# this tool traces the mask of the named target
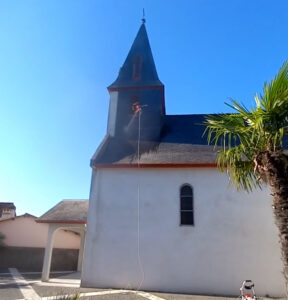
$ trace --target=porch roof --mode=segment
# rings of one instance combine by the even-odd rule
[[[87,222],[88,205],[89,201],[87,200],[63,200],[49,210],[36,220],[36,222],[40,223],[44,223],[77,224],[86,224]]]

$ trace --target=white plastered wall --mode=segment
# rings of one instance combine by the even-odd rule
[[[35,223],[35,218],[31,217],[21,217],[21,216],[14,219],[7,220],[0,222],[0,232],[6,236],[4,241],[7,246],[22,247],[34,247],[45,248],[47,239],[48,228],[48,224],[40,223]],[[80,243],[80,236],[70,231],[58,230],[55,235],[54,244],[54,248],[79,249]]]
[[[227,177],[216,169],[195,168],[191,169],[154,169],[99,169],[93,173],[88,218],[88,223],[82,279],[82,286],[105,288],[129,288],[160,291],[190,293],[228,295],[239,295],[239,288],[244,279],[252,279],[256,286],[256,291],[259,295],[284,296],[284,285],[277,232],[272,215],[271,200],[268,189],[260,190],[250,194],[239,192],[229,185]],[[194,193],[195,226],[179,226],[179,187],[185,183],[192,184]],[[139,187],[139,214],[138,211],[138,183]]]

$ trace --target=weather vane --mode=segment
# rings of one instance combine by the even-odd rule
[[[145,11],[143,7],[143,13],[142,22],[144,25],[146,21],[145,16]]]

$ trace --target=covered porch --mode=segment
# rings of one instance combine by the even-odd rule
[[[78,256],[77,268],[77,272],[81,272],[82,268],[83,257],[85,244],[86,229],[88,206],[88,200],[63,200],[35,221],[41,223],[48,223],[48,231],[46,244],[43,263],[42,273],[41,277],[42,281],[48,281],[50,276],[51,263],[53,250],[54,239],[56,234],[58,230],[66,230],[74,232],[79,235],[80,239],[80,244]]]

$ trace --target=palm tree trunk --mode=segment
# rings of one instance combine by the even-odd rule
[[[275,223],[279,231],[279,237],[281,249],[281,253],[283,264],[283,272],[285,280],[286,286],[286,293],[288,299],[288,203],[287,198],[288,200],[288,195],[284,196],[286,197],[281,197],[278,193],[282,194],[283,192],[279,189],[274,187],[270,187],[273,195],[273,206],[275,219]]]
[[[283,264],[283,272],[285,280],[286,286],[286,295],[288,300],[288,157],[281,151],[266,151],[261,153],[258,157],[259,166],[257,166],[257,170],[262,178],[265,177],[265,181],[270,185],[271,194],[273,197],[273,208],[275,219],[275,223],[279,231],[279,237],[281,249],[281,253]]]

